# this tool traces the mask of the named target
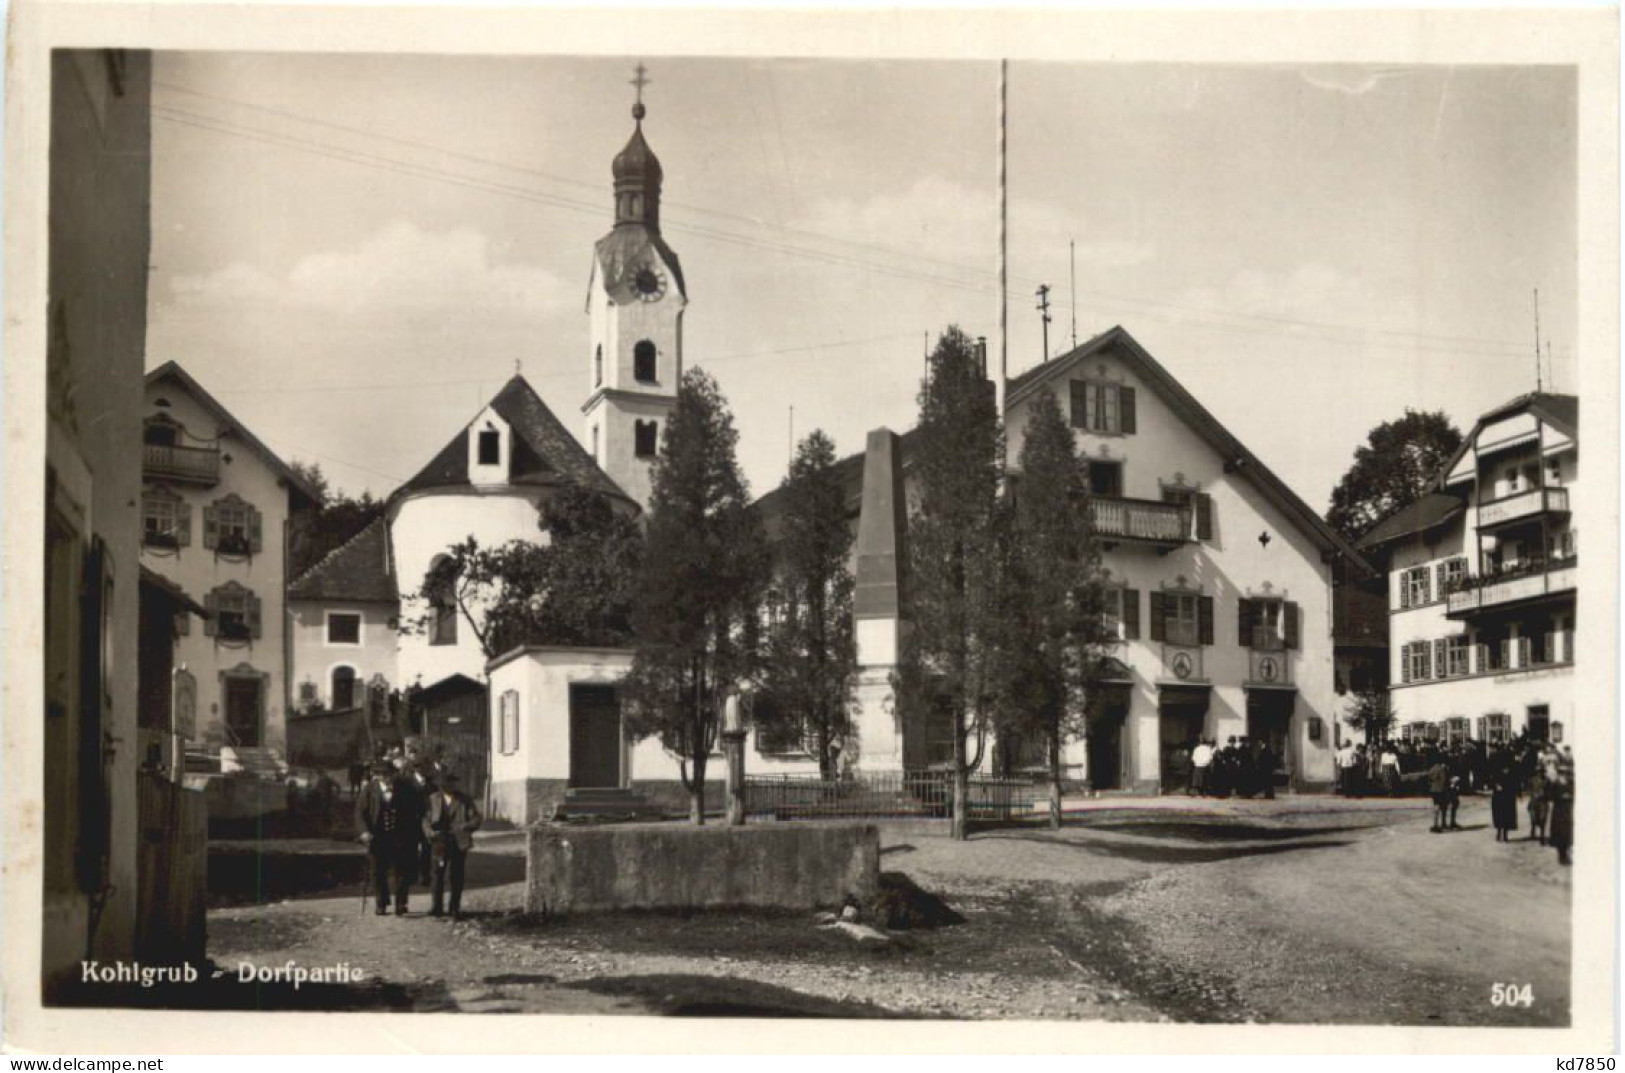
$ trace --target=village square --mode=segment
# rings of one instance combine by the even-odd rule
[[[1464,268],[1394,272],[1431,296],[1412,316],[1355,328],[1348,293],[1381,286],[1321,264],[1164,302],[1114,298],[1111,279],[1158,271],[1158,255],[1034,212],[1050,175],[1075,170],[1087,221],[1180,215],[1191,189],[1088,177],[1105,143],[1137,134],[1086,122],[1091,74],[1014,67],[818,70],[634,59],[422,68],[423,76],[510,101],[528,85],[547,106],[487,117],[501,148],[464,148],[444,116],[407,131],[354,104],[320,115],[283,100],[350,82],[344,62],[79,51],[54,59],[47,509],[44,995],[52,1003],[210,1008],[1512,1026],[1568,1024],[1575,794],[1576,658],[1578,399],[1574,392],[1572,232],[1475,282],[1486,308],[1529,307],[1501,330],[1427,314]],[[1467,188],[1391,114],[1394,174],[1373,163],[1363,195],[1406,208],[1336,232],[1350,251],[1424,230],[1443,247],[1472,233],[1473,198],[1509,197],[1572,227],[1572,199],[1507,163],[1507,189]],[[1572,85],[1465,79],[1460,151],[1500,152],[1471,112],[1517,97],[1543,163],[1572,178]],[[869,239],[833,239],[807,205],[825,172],[791,164],[800,137],[898,199],[831,203]],[[1234,75],[1212,94],[1281,93],[1280,112],[1354,108],[1345,73],[1290,75],[1290,91]],[[199,979],[141,988],[83,968],[128,962],[199,965]],[[989,176],[1009,126],[1015,225],[1002,179],[970,199],[931,165]],[[749,152],[710,145],[707,111],[757,117]],[[928,247],[961,226],[996,281]],[[1232,225],[1258,227],[1271,210],[1241,174]],[[378,89],[416,70],[355,62],[354,86]],[[346,251],[354,217],[375,209],[381,230]],[[977,101],[976,122],[919,111]],[[1121,99],[1173,90],[1166,70]],[[481,233],[487,201],[515,215]]]

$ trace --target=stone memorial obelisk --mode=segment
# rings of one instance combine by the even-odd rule
[[[901,771],[905,766],[902,719],[896,705],[892,680],[907,627],[905,589],[907,571],[906,540],[907,510],[903,477],[900,437],[886,428],[872,430],[867,436],[856,550],[854,613],[859,674],[856,691],[859,744],[857,768],[867,771]]]

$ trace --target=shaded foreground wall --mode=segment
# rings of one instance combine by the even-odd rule
[[[879,838],[876,826],[859,824],[744,827],[639,824],[597,828],[533,828],[527,840],[526,909],[531,912],[556,913],[626,909],[698,909],[748,906],[799,909],[838,906],[847,894],[866,902],[878,888]]]

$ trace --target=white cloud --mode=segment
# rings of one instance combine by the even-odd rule
[[[169,287],[176,303],[187,308],[279,308],[359,315],[409,310],[419,314],[438,310],[466,314],[545,316],[572,305],[579,296],[553,272],[532,265],[494,263],[488,237],[469,227],[431,233],[405,221],[394,221],[353,248],[310,254],[295,262],[285,274],[276,274],[239,262],[205,274],[173,277]]]

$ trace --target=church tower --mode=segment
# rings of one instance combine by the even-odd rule
[[[641,63],[633,81],[638,96],[631,112],[636,125],[628,143],[613,160],[614,227],[596,243],[587,302],[591,333],[588,360],[589,394],[583,406],[584,443],[602,469],[641,507],[648,509],[651,491],[651,467],[675,403],[682,368],[682,320],[687,298],[679,260],[660,234],[661,165],[645,140],[641,125],[647,111],[640,96],[647,80]]]

